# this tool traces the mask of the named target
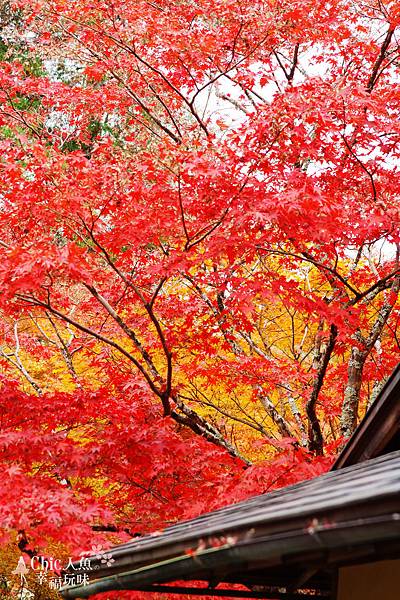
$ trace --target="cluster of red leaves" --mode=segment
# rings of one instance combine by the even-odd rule
[[[157,408],[145,396],[121,390],[48,394],[38,398],[21,392],[15,383],[6,380],[2,382],[1,395],[0,463],[4,477],[1,494],[0,526],[3,530],[26,529],[33,536],[32,543],[41,544],[52,538],[70,544],[74,539],[74,551],[87,549],[97,537],[104,542],[107,526],[114,526],[119,533],[116,539],[127,539],[135,533],[149,533],[183,518],[190,518],[209,510],[313,476],[330,465],[331,459],[325,458],[317,465],[307,453],[295,447],[292,440],[281,444],[282,452],[279,459],[246,468],[243,463],[191,433],[177,432],[175,424],[167,418],[160,421]]]

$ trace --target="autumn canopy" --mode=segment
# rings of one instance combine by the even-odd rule
[[[0,526],[5,544],[17,531],[39,549],[60,543],[72,553],[97,543],[123,540],[237,500],[319,474],[328,468],[399,358],[400,205],[398,200],[400,141],[400,4],[394,1],[324,0],[204,0],[172,2],[161,0],[2,0],[0,11],[0,299],[1,321],[0,468]]]

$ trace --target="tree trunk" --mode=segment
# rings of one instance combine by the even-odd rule
[[[323,437],[321,428],[316,411],[316,406],[319,394],[322,387],[327,368],[335,345],[338,331],[335,325],[331,323],[330,330],[330,336],[323,350],[321,351],[320,340],[316,339],[316,350],[317,348],[316,365],[317,371],[310,397],[306,405],[306,411],[308,419],[308,428],[309,450],[317,455],[323,455]],[[320,336],[322,331],[322,325],[320,325],[317,336]]]
[[[368,355],[368,351],[357,346],[353,346],[348,366],[348,375],[347,384],[345,389],[341,420],[341,432],[344,437],[349,437],[355,429],[357,422],[359,402],[363,370],[366,359]]]

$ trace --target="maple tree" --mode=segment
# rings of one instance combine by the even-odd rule
[[[0,219],[2,340],[1,459],[5,474],[0,514],[3,529],[25,529],[40,543],[45,539],[72,540],[81,548],[93,537],[120,539],[326,470],[398,360],[400,257],[398,189],[399,134],[399,8],[395,2],[336,0],[330,3],[305,0],[228,3],[222,0],[169,2],[81,0],[71,3],[60,0],[25,2],[2,2],[0,95],[1,193]]]

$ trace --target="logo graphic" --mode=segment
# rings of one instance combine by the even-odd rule
[[[21,576],[20,577],[21,587],[22,587],[27,584],[27,581],[25,576],[28,572],[29,570],[25,563],[25,562],[22,556],[21,555],[18,561],[16,569],[12,572],[12,574]]]
[[[27,586],[28,584],[26,575],[30,572],[34,574],[39,585],[47,584],[52,590],[59,590],[64,586],[87,586],[90,582],[88,572],[101,566],[92,566],[91,562],[94,556],[102,564],[109,567],[115,562],[111,553],[101,546],[93,546],[91,551],[82,553],[79,561],[74,561],[70,556],[66,563],[62,564],[61,559],[37,555],[33,556],[28,564],[25,563],[23,556],[20,556],[16,567],[12,572],[12,574],[20,577],[20,587],[19,591],[21,600],[30,600],[33,596]],[[86,555],[91,554],[91,557]]]
[[[112,566],[112,565],[115,561],[111,553],[110,553],[106,550],[101,545],[97,546],[93,545],[91,549],[91,551],[95,556],[95,558],[101,562],[103,564],[109,567]],[[89,553],[85,552],[80,555],[84,556]],[[81,567],[82,569],[82,564]]]

